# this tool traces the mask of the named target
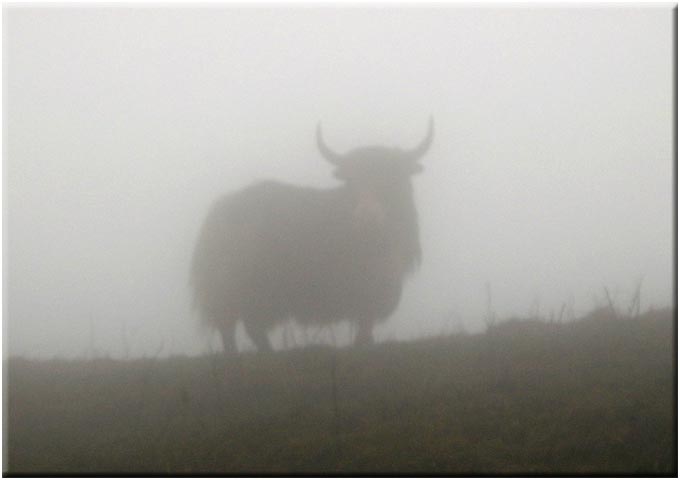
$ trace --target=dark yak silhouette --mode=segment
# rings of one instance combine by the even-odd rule
[[[317,144],[322,155],[335,166],[335,177],[343,181],[343,185],[333,189],[304,188],[271,181],[260,182],[218,199],[212,207],[202,228],[193,257],[192,280],[196,305],[204,321],[221,332],[225,352],[236,352],[235,328],[238,321],[242,320],[246,331],[260,352],[271,350],[267,330],[291,317],[301,324],[329,324],[343,320],[357,322],[356,343],[371,343],[373,325],[389,317],[397,307],[401,295],[403,279],[418,266],[421,255],[417,216],[410,177],[422,170],[419,160],[429,150],[433,137],[433,121],[430,116],[428,132],[419,145],[411,150],[373,146],[358,148],[343,155],[333,152],[323,141],[320,124],[317,128]]]

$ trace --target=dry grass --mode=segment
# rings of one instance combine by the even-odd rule
[[[8,361],[5,473],[293,473],[297,472],[596,473],[676,474],[677,470],[674,340],[675,311],[663,310],[632,317],[613,316],[602,310],[578,321],[562,324],[519,320],[496,324],[484,335],[456,335],[414,342],[384,344],[368,349],[309,348],[267,355],[248,354],[231,361],[215,356],[150,360],[31,361],[15,358]]]

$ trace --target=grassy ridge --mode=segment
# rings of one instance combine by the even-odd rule
[[[16,358],[7,362],[6,472],[166,472],[170,473],[295,472],[608,473],[672,473],[677,471],[674,383],[674,312],[662,309],[634,318],[617,318],[602,311],[568,325],[515,320],[501,324],[480,335],[460,335],[403,343],[382,344],[369,349],[310,348],[267,355],[249,354],[229,361],[217,356],[155,360],[32,361]]]

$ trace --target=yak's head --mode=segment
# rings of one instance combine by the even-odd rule
[[[429,149],[433,139],[434,131],[433,120],[430,116],[428,131],[423,140],[414,148],[406,149],[377,146],[360,147],[343,154],[336,153],[327,146],[322,135],[321,126],[317,126],[317,142],[319,150],[326,160],[336,166],[334,176],[345,182],[348,188],[356,199],[357,208],[361,211],[367,209],[377,215],[381,212],[386,213],[394,208],[403,208],[403,202],[412,202],[411,177],[423,170],[420,160]]]
[[[317,126],[317,143],[322,156],[336,167],[334,175],[345,183],[353,203],[353,216],[357,226],[371,230],[375,228],[391,236],[400,238],[410,260],[417,262],[420,255],[417,220],[410,178],[423,170],[420,160],[430,148],[434,134],[433,120],[430,116],[428,130],[422,141],[414,148],[406,149],[377,146],[360,147],[343,154],[336,153],[327,146],[322,135],[321,126]]]

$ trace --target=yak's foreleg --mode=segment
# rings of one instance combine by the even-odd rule
[[[355,337],[354,345],[372,345],[374,341],[373,336],[373,323],[369,321],[363,320],[357,323],[358,328]]]
[[[221,337],[224,351],[225,355],[234,355],[238,354],[238,350],[236,345],[235,332],[236,329],[234,323],[228,324],[222,324],[219,326],[219,330]]]
[[[245,330],[257,348],[259,352],[271,352],[272,348],[268,336],[266,328],[262,322],[254,321],[244,321]]]

